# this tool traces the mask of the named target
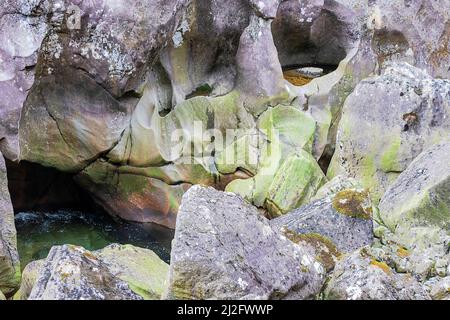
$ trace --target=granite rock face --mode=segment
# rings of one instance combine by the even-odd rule
[[[234,194],[220,192],[210,188],[194,186],[184,195],[177,221],[177,227],[171,257],[168,298],[183,299],[312,299],[320,292],[325,272],[321,264],[317,262],[313,256],[300,246],[295,244],[271,228],[268,221],[258,213],[256,209]]]

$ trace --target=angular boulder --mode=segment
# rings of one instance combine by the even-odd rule
[[[367,248],[362,248],[340,260],[336,265],[323,293],[325,299],[330,300],[426,300],[430,299],[429,295],[422,285],[415,280],[411,275],[395,273],[386,263],[375,260],[368,252]]]
[[[128,245],[111,244],[103,249],[91,252],[85,250],[79,247],[74,248],[84,254],[84,255],[102,263],[103,267],[116,278],[124,281],[133,292],[146,300],[160,300],[167,287],[167,279],[169,266],[156,255],[153,251],[146,249]],[[39,277],[42,273],[43,268],[46,263],[45,259],[31,262],[24,268],[20,290],[14,296],[14,300],[27,300],[36,284]]]
[[[9,192],[8,185],[7,174],[3,156],[0,152],[0,290],[7,296],[14,292],[14,290],[18,287],[20,280],[20,265],[17,247],[16,232],[14,222],[14,213]]]
[[[385,225],[393,231],[401,229],[405,230],[414,227],[418,227],[435,226],[445,230],[450,230],[450,142],[438,144],[428,149],[418,156],[390,187],[383,196],[379,206],[380,212],[380,216]]]
[[[313,298],[319,293],[324,276],[324,269],[310,253],[273,230],[266,219],[258,213],[257,209],[235,194],[222,192],[199,186],[193,186],[184,196],[177,219],[177,226],[171,256],[168,297],[174,299],[304,299]]]
[[[40,271],[39,275],[29,297],[29,300],[142,300],[142,297],[136,294],[131,290],[126,282],[113,275],[105,264],[90,252],[80,247],[68,245],[53,247]]]
[[[434,275],[446,275],[446,269],[450,262],[448,256],[448,247],[450,240],[450,143],[446,142],[431,147],[418,156],[390,187],[383,196],[379,206],[379,215],[382,222],[389,231],[381,232],[380,236],[385,243],[395,242],[407,249],[410,254],[404,258],[404,267],[424,279]]]
[[[137,247],[130,245],[125,245],[113,244],[103,249],[93,252],[93,254],[107,266],[110,272],[118,278],[128,283],[130,289],[144,298],[150,300],[160,300],[167,287],[167,279],[169,270],[169,266],[163,261],[151,250]]]
[[[450,81],[443,79],[433,79],[421,70],[405,63],[389,65],[381,75],[366,79],[360,82],[354,91],[347,99],[344,106],[337,137],[337,147],[328,172],[328,177],[332,178],[341,174],[354,178],[362,183],[363,187],[369,189],[375,200],[379,200],[386,190],[419,154],[434,144],[447,139],[450,128]]]
[[[334,244],[341,253],[348,253],[364,246],[372,244],[373,240],[372,205],[368,193],[363,190],[357,189],[346,189],[332,196],[317,200],[308,205],[304,206],[289,213],[270,222],[272,227],[278,230],[286,232],[294,232],[300,235],[309,236],[317,236],[323,239],[323,242],[330,242]]]

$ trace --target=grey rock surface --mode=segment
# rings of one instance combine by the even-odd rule
[[[20,279],[20,265],[17,247],[16,232],[14,222],[14,213],[8,188],[7,174],[4,159],[0,152],[0,290],[6,295],[10,295],[18,287]]]
[[[324,298],[332,300],[429,300],[430,298],[424,287],[411,276],[406,274],[401,274],[395,273],[387,264],[375,260],[362,248],[347,256],[337,263],[324,291]]]
[[[337,148],[327,173],[330,178],[343,174],[362,182],[364,187],[369,189],[375,199],[379,200],[386,190],[396,179],[420,153],[440,141],[445,141],[449,139],[450,124],[450,81],[443,79],[434,79],[419,69],[405,63],[389,65],[381,75],[366,79],[360,82],[354,91],[345,102],[337,136]]]
[[[94,255],[83,248],[69,245],[57,246],[52,248],[44,264],[41,268],[39,275],[29,297],[29,300],[142,300],[142,297],[134,293],[126,282],[121,280],[111,273],[105,264]]]
[[[319,293],[324,277],[324,269],[311,254],[272,229],[266,219],[252,206],[234,194],[220,192],[213,189],[194,185],[184,196],[178,217],[177,226],[171,257],[168,298],[183,299],[312,299]]]
[[[372,205],[368,194],[362,190],[354,189],[346,189],[334,195],[318,200],[271,221],[271,226],[279,230],[289,230],[297,233],[301,235],[317,234],[331,241],[341,253],[348,253],[365,246],[372,244],[373,240]]]

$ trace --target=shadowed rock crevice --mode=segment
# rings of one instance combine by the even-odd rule
[[[85,211],[100,210],[95,205],[88,194],[74,183],[72,174],[68,174],[51,168],[47,168],[40,165],[25,161],[18,163],[6,160],[6,165],[8,177],[8,185],[15,214],[20,212],[29,211],[51,211],[63,208]]]

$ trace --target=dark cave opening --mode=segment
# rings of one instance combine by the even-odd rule
[[[45,258],[52,246],[67,244],[78,245],[90,250],[96,250],[101,249],[112,243],[128,244],[153,250],[162,259],[167,262],[170,258],[171,242],[174,236],[174,231],[154,224],[142,224],[126,222],[110,215],[93,201],[89,194],[75,183],[72,175],[36,164],[24,161],[18,163],[6,160],[8,179],[8,185],[14,210],[17,235],[18,248],[22,269],[31,261]]]

